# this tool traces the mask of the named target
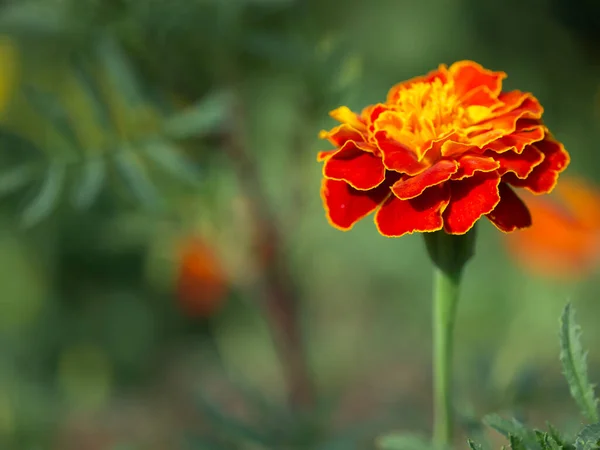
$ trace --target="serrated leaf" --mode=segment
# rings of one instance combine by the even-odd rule
[[[581,330],[574,318],[575,312],[569,302],[565,307],[561,316],[560,337],[560,360],[563,368],[563,372],[567,381],[572,396],[576,402],[582,413],[590,422],[595,423],[600,421],[597,405],[598,401],[594,392],[594,387],[590,382],[588,378],[586,357],[588,357],[581,344]]]
[[[577,436],[575,440],[575,446],[576,450],[595,450],[600,448],[600,423],[596,423],[587,426],[583,428]]]
[[[90,207],[100,193],[102,189],[106,176],[106,163],[103,158],[98,157],[88,159],[84,164],[81,170],[79,181],[74,187],[72,197],[72,201],[74,206],[79,209],[85,209]]]
[[[58,202],[63,187],[66,174],[66,168],[64,164],[60,163],[54,163],[49,166],[38,194],[28,206],[24,210],[22,214],[22,222],[25,227],[30,227],[38,223],[52,212]]]
[[[169,175],[193,185],[198,185],[200,176],[198,171],[194,165],[183,156],[178,148],[169,141],[161,139],[154,139],[143,144],[142,149],[143,153]]]
[[[548,430],[548,434],[551,439],[560,447],[562,447],[566,449],[572,447],[572,445],[565,443],[567,442],[565,438],[563,437],[562,433],[557,430],[552,424],[548,423],[546,425]]]
[[[37,173],[32,166],[26,165],[9,170],[0,175],[0,197],[9,195],[23,188],[33,181]]]
[[[514,418],[510,420],[505,419],[496,414],[491,414],[484,417],[483,422],[501,434],[508,438],[512,435],[521,439],[528,448],[539,448],[534,431],[527,428],[520,422]]]
[[[228,116],[231,106],[232,100],[231,93],[226,91],[217,91],[208,95],[192,106],[178,113],[165,121],[164,131],[167,135],[178,139],[195,138],[203,136],[212,131],[214,131],[224,123]]]
[[[468,438],[467,442],[471,450],[482,450],[483,448],[484,447],[480,444],[474,442],[473,440],[469,439]]]
[[[430,441],[418,435],[406,433],[393,433],[391,434],[379,437],[376,441],[378,449],[383,450],[428,450],[434,448]]]
[[[508,440],[509,438],[509,443],[512,450],[527,450],[522,439],[518,437],[511,434],[510,434]]]
[[[148,176],[145,168],[140,160],[131,148],[125,147],[116,152],[115,157],[116,166],[122,176],[127,183],[136,198],[147,208],[154,209],[159,205],[159,195],[154,185]]]

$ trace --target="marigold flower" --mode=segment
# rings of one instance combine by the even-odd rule
[[[321,131],[320,137],[328,140],[337,148],[319,153],[318,160],[324,162],[321,195],[329,222],[338,229],[349,231],[357,221],[375,211],[375,223],[381,235],[393,237],[415,232],[431,232],[443,229],[450,234],[463,234],[470,230],[479,218],[486,216],[500,231],[509,232],[530,226],[531,218],[528,209],[511,187],[524,188],[536,194],[549,193],[554,187],[560,174],[569,164],[569,156],[562,144],[555,140],[541,120],[543,109],[533,94],[517,91],[502,92],[502,81],[507,75],[503,72],[492,72],[471,61],[461,61],[449,66],[441,65],[429,74],[403,82],[391,88],[385,102],[368,106],[359,115],[346,107],[340,107],[329,114],[342,124],[329,131]]]
[[[194,317],[209,317],[221,307],[228,290],[228,285],[225,272],[212,248],[202,239],[193,237],[185,240],[182,244],[181,252],[179,256],[179,264],[176,283],[177,298],[180,305],[187,315]]]
[[[565,178],[558,186],[553,195],[545,198],[530,196],[523,197],[533,217],[532,227],[520,233],[507,235],[506,242],[509,253],[522,267],[534,274],[555,278],[568,279],[578,279],[590,274],[600,262],[600,191],[590,183],[580,178]]]

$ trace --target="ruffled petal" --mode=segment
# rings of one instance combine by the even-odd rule
[[[320,162],[324,161],[328,158],[334,154],[339,150],[337,149],[332,149],[334,150],[321,151],[317,153],[317,161]]]
[[[458,169],[456,173],[452,175],[452,180],[461,180],[461,179],[473,176],[477,172],[492,172],[500,167],[500,163],[490,156],[468,155],[463,155],[458,160]]]
[[[358,143],[366,141],[365,136],[359,131],[351,126],[346,124],[343,124],[336,127],[329,131],[322,130],[319,134],[319,139],[326,139],[336,147],[340,147],[348,141],[353,141]]]
[[[456,93],[461,97],[475,89],[484,86],[497,96],[501,92],[502,81],[507,75],[503,72],[495,72],[485,69],[480,65],[472,61],[459,61],[450,66],[449,71],[454,81]]]
[[[447,233],[452,234],[464,234],[469,231],[480,217],[491,212],[496,207],[500,200],[498,187],[501,179],[494,173],[482,173],[459,181],[454,181],[450,182],[451,194],[450,202],[443,215],[444,219],[444,228]]]
[[[487,218],[500,230],[504,232],[512,232],[518,229],[522,229],[530,227],[532,223],[531,213],[525,204],[509,186],[505,183],[501,182],[498,189],[500,194],[500,201],[492,212],[487,215]]]
[[[365,125],[363,121],[359,115],[355,113],[345,106],[338,107],[340,108],[332,110],[329,114],[332,118],[341,123],[350,125],[352,127],[358,130],[362,130],[365,129]]]
[[[415,176],[401,179],[394,184],[391,189],[394,195],[401,200],[407,200],[419,196],[428,188],[442,183],[450,179],[453,174],[457,172],[459,164],[455,161],[445,160],[441,160],[426,170]]]
[[[498,153],[510,150],[514,150],[516,153],[520,153],[529,145],[544,139],[545,135],[545,131],[544,126],[540,124],[538,120],[525,119],[521,119],[517,122],[515,132],[500,138],[486,145],[486,150],[491,150]]]
[[[344,181],[351,185],[354,189],[365,190],[373,189],[384,181],[385,177],[385,168],[380,157],[376,156],[372,153],[359,149],[353,141],[348,141],[342,148],[333,155],[328,158],[323,167],[323,176],[330,179]]]
[[[323,179],[321,190],[321,196],[326,213],[326,217],[331,225],[336,228],[345,231],[350,230],[356,222],[373,212],[384,200],[390,194],[389,183],[383,183],[375,189],[368,191],[362,191],[354,189],[350,185],[343,181]]]
[[[503,180],[516,187],[522,187],[534,193],[539,194],[548,193],[552,191],[558,180],[558,175],[567,168],[570,162],[570,158],[563,145],[555,140],[550,135],[543,140],[532,145],[544,154],[544,160],[534,168],[526,179],[519,179],[515,174],[510,172],[503,176]]]
[[[397,84],[390,89],[387,96],[387,103],[394,104],[397,102],[400,96],[400,91],[407,88],[416,83],[431,83],[438,79],[445,84],[448,80],[448,70],[446,65],[441,64],[438,69],[430,72],[424,76],[419,76]]]
[[[379,232],[383,235],[389,237],[397,237],[416,232],[433,232],[441,229],[443,225],[442,214],[449,201],[449,190],[447,186],[443,185],[438,185],[427,189],[418,197],[408,200],[401,200],[391,194],[378,210],[375,217],[375,223]]]
[[[378,148],[381,152],[384,166],[388,169],[396,172],[413,176],[423,171],[427,168],[427,163],[418,161],[417,157],[412,150],[389,138],[386,131],[379,131],[375,133],[375,138]]]
[[[500,175],[510,172],[514,174],[517,178],[524,179],[528,177],[537,165],[538,166],[544,159],[544,154],[532,145],[527,147],[520,155],[514,151],[508,151],[498,154],[491,152],[486,152],[487,155],[493,156],[500,165]]]

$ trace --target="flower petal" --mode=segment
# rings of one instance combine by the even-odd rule
[[[544,154],[544,160],[534,168],[526,179],[520,179],[514,174],[510,172],[503,176],[503,180],[516,187],[522,187],[536,194],[548,193],[552,191],[558,180],[558,175],[567,168],[570,162],[570,158],[563,145],[548,135],[545,139],[532,145]]]
[[[417,157],[411,149],[389,138],[386,131],[381,130],[375,133],[375,139],[378,147],[381,152],[384,166],[389,170],[413,176],[425,170],[427,167],[426,163],[418,161]]]
[[[450,66],[449,71],[454,81],[456,92],[461,97],[473,90],[481,86],[485,86],[496,95],[500,93],[502,85],[502,81],[507,75],[503,72],[494,72],[484,68],[480,65],[472,61],[459,61]]]
[[[366,141],[364,135],[359,131],[351,126],[347,124],[343,124],[336,127],[329,131],[322,130],[319,134],[319,139],[328,139],[333,145],[337,147],[341,147],[345,143],[350,140],[354,141],[358,143]]]
[[[528,177],[537,165],[539,165],[544,159],[544,154],[531,144],[530,146],[526,147],[523,152],[519,154],[512,150],[497,154],[490,151],[486,152],[486,155],[493,156],[500,165],[500,175],[503,175],[508,172],[515,174],[517,178],[524,179]]]
[[[390,193],[389,189],[390,183],[397,180],[394,179],[382,184],[373,190],[365,191],[356,190],[344,181],[322,179],[321,196],[328,220],[333,227],[345,231],[350,230],[356,222],[373,212],[385,199]]]
[[[449,201],[449,190],[447,186],[443,185],[438,185],[427,189],[418,197],[408,200],[401,200],[391,194],[377,211],[375,218],[375,223],[379,232],[383,235],[389,237],[398,237],[408,233],[421,232],[430,232],[440,230],[443,225],[442,214]]]
[[[458,160],[458,170],[452,177],[453,180],[461,180],[461,179],[473,176],[477,172],[492,172],[500,167],[500,163],[496,161],[493,157],[474,155],[463,155]]]
[[[545,136],[545,131],[544,126],[540,124],[538,120],[524,119],[520,119],[516,125],[516,129],[513,133],[501,137],[485,146],[488,149],[499,153],[510,150],[513,150],[520,153],[529,145],[542,140]]]
[[[531,215],[529,210],[525,204],[506,183],[501,182],[498,189],[500,194],[500,201],[492,212],[487,214],[487,218],[500,230],[504,232],[509,232],[530,227],[532,223]]]
[[[365,127],[364,123],[358,114],[355,113],[345,106],[342,106],[338,108],[333,110],[329,113],[331,117],[341,123],[347,124],[354,128],[358,130],[363,130]]]
[[[402,178],[394,184],[391,189],[394,195],[401,200],[407,200],[421,195],[429,187],[440,184],[450,179],[453,174],[457,172],[459,164],[455,161],[441,160],[426,170],[415,176]]]
[[[356,146],[353,141],[348,141],[334,155],[328,158],[323,167],[323,176],[330,179],[344,181],[351,185],[354,189],[365,190],[373,189],[384,181],[385,177],[385,168],[381,158],[369,152],[364,151]]]
[[[501,179],[494,173],[482,173],[459,181],[454,181],[450,182],[451,194],[450,202],[443,215],[444,219],[444,228],[447,233],[452,234],[463,234],[469,231],[480,217],[491,212],[496,207],[500,200],[498,188]]]
[[[334,150],[321,151],[317,153],[317,161],[320,162],[324,161],[331,156],[336,153],[339,149],[332,149]]]
[[[415,83],[431,83],[437,79],[441,80],[442,83],[447,83],[448,79],[448,70],[446,66],[442,64],[438,69],[430,72],[424,76],[419,76],[397,84],[390,89],[388,93],[386,103],[395,104],[400,96],[399,92],[404,89],[408,88]]]

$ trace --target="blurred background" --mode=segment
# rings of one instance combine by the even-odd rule
[[[580,424],[558,366],[558,316],[567,300],[574,302],[590,354],[592,380],[600,380],[600,352],[593,344],[599,337],[600,195],[596,190],[600,160],[600,3],[590,0],[507,0],[501,3],[466,0],[72,0],[2,0],[0,14],[0,447],[8,449],[371,449],[377,435],[391,430],[430,431],[430,267],[420,235],[388,240],[378,235],[371,220],[362,221],[348,234],[329,227],[319,197],[321,170],[315,154],[330,147],[317,139],[318,131],[335,125],[326,113],[342,104],[357,110],[382,99],[393,84],[461,59],[473,59],[490,69],[507,71],[506,88],[532,91],[545,107],[545,121],[570,152],[573,160],[560,189],[547,199],[528,198],[535,224],[529,231],[506,237],[482,221],[476,259],[468,267],[457,323],[456,388],[461,430],[457,443],[481,433],[478,418],[489,412],[512,414],[537,425],[548,419],[568,427]]]

